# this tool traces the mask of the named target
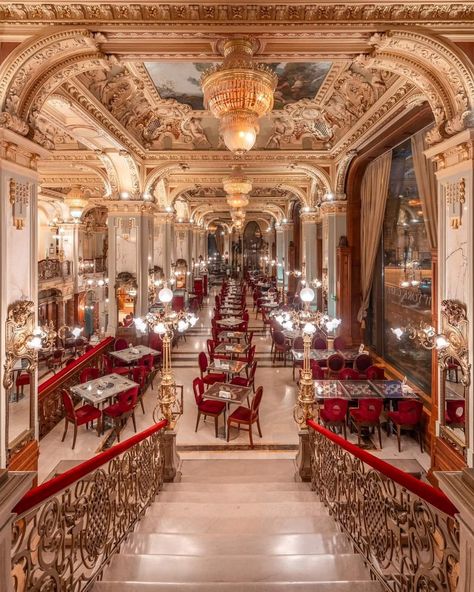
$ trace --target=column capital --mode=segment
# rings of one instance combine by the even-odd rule
[[[347,210],[347,201],[340,201],[334,200],[332,201],[327,201],[322,203],[320,207],[321,215],[323,217],[330,215],[339,214],[345,214]]]
[[[29,171],[36,171],[38,159],[42,157],[46,158],[49,157],[49,152],[29,139],[10,130],[1,127],[1,120],[0,123],[0,159],[21,167],[29,169]]]
[[[474,159],[474,129],[470,128],[462,131],[455,135],[429,148],[424,151],[425,156],[432,159],[436,166],[436,176],[440,179],[446,176],[450,176],[455,168],[462,170],[468,167],[470,168]]]
[[[313,211],[315,212],[301,212],[300,217],[302,224],[312,224],[317,223],[321,221],[321,217],[319,213],[320,212]]]
[[[154,217],[155,221],[159,224],[164,224],[168,223],[176,221],[175,220],[175,214],[171,212],[167,212],[159,211],[154,213]]]

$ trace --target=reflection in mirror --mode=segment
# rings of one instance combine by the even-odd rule
[[[463,373],[459,363],[453,356],[448,361],[447,367],[443,374],[444,402],[445,425],[451,432],[460,445],[465,446],[466,442],[466,387],[463,383]]]
[[[31,429],[31,386],[33,383],[33,376],[30,370],[30,360],[23,358],[17,360],[13,368],[14,377],[13,382],[13,386],[7,391],[8,401],[8,422],[7,445],[10,450],[15,447],[15,442]]]

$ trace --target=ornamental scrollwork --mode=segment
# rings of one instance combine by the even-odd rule
[[[444,348],[438,351],[438,363],[442,371],[448,370],[449,363],[454,359],[460,366],[462,375],[461,382],[467,388],[470,383],[470,368],[468,346],[468,331],[469,323],[467,318],[466,307],[462,304],[454,300],[442,300],[441,307],[442,333],[446,340],[448,345]]]
[[[429,590],[435,592],[456,592],[459,570],[459,525],[456,519],[444,513],[382,473],[371,468],[320,433],[310,429],[311,477],[312,487],[333,518],[349,537],[356,550],[362,555],[374,577],[383,584],[384,589],[393,592],[413,590]]]
[[[13,588],[16,592],[66,590],[77,592],[89,590],[126,537],[139,521],[162,487],[164,458],[161,430],[128,449],[122,456],[114,458],[107,464],[73,483],[62,491],[50,497],[36,507],[17,517],[12,529],[12,568]]]

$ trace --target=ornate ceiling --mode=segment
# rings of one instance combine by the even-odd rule
[[[110,4],[94,1],[71,4],[61,0],[54,3],[33,2],[3,3],[0,7],[0,40],[15,44],[50,35],[49,54],[40,55],[40,41],[31,44],[39,56],[25,75],[43,77],[46,85],[30,99],[20,100],[21,90],[10,85],[0,117],[0,125],[21,130],[46,150],[38,163],[43,196],[58,200],[73,185],[80,185],[94,198],[118,199],[122,193],[135,200],[150,194],[160,209],[170,207],[175,200],[185,200],[191,219],[201,221],[218,212],[224,219],[228,214],[221,182],[237,159],[224,147],[217,122],[204,107],[198,78],[207,67],[221,60],[221,44],[228,36],[251,35],[257,45],[257,59],[272,66],[279,78],[273,111],[263,119],[255,148],[239,161],[254,185],[248,209],[251,217],[265,216],[279,220],[289,214],[292,202],[299,201],[307,208],[316,208],[327,191],[343,197],[345,173],[352,157],[377,133],[424,103],[430,103],[441,134],[460,124],[449,104],[465,101],[453,78],[453,99],[426,75],[423,79],[415,59],[424,42],[406,32],[405,51],[412,45],[415,65],[401,67],[396,48],[389,48],[393,36],[379,35],[406,24],[466,44],[474,35],[474,6],[470,3],[456,3],[382,0],[378,2],[261,3],[237,2],[192,4],[188,2],[131,3],[120,0]],[[58,71],[53,84],[46,83],[48,62]],[[441,59],[425,54],[422,59],[439,68],[445,68]],[[54,23],[62,26],[61,40],[55,41]],[[81,50],[85,57],[81,67],[73,65]]]

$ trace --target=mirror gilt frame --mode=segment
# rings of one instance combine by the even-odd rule
[[[438,363],[441,373],[440,406],[441,413],[440,420],[440,437],[447,441],[457,450],[462,454],[465,454],[466,444],[455,435],[445,424],[445,393],[444,378],[449,368],[450,361],[454,359],[457,361],[462,372],[461,384],[467,389],[470,384],[471,363],[469,363],[468,336],[469,323],[465,306],[459,302],[454,300],[442,300],[441,308],[442,333],[448,342],[448,346],[443,349],[438,351]],[[469,426],[466,423],[466,440]],[[468,411],[466,408],[466,417],[468,417]],[[466,406],[468,402],[468,398],[466,398]]]
[[[5,391],[5,396],[9,397],[11,389],[14,385],[14,367],[18,359],[27,360],[28,365],[22,369],[31,374],[31,386],[35,383],[34,376],[37,366],[37,353],[26,345],[33,334],[35,319],[35,306],[33,302],[28,300],[20,300],[12,303],[8,307],[5,331],[6,356],[4,365],[3,384]],[[9,459],[27,444],[34,439],[34,415],[35,417],[33,392],[30,388],[29,415],[28,422],[29,428],[20,433],[15,439],[9,442],[9,408],[7,403],[7,408],[5,432],[5,443]]]

